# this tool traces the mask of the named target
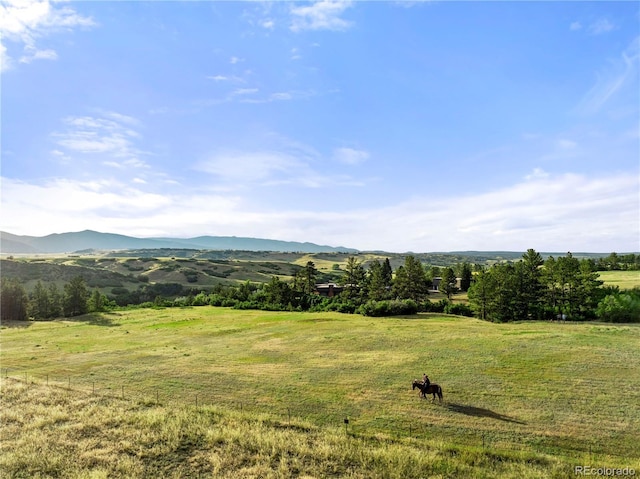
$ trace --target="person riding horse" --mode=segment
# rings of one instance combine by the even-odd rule
[[[427,375],[425,373],[423,376],[423,381],[414,380],[412,386],[412,390],[418,388],[420,391],[420,396],[426,398],[426,394],[433,394],[433,401],[437,395],[441,403],[443,398],[442,389],[438,384],[431,383]]]

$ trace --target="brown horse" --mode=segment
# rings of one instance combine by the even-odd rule
[[[412,384],[412,388],[414,391],[417,387],[421,392],[421,396],[426,398],[426,394],[433,394],[433,399],[434,401],[437,393],[440,402],[442,402],[443,396],[442,389],[439,385],[432,383],[428,386],[427,386],[422,382],[415,379]]]

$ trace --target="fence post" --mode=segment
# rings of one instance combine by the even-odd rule
[[[122,392],[122,398],[124,401],[124,385],[121,386]]]
[[[198,396],[196,393],[195,398],[195,405],[197,409],[198,406]]]
[[[71,383],[70,379],[70,375],[68,378],[68,388],[70,391],[70,381]]]
[[[156,390],[156,404],[159,404],[159,393],[157,389]]]

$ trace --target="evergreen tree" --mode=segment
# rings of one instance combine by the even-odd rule
[[[64,286],[63,307],[65,316],[75,316],[85,314],[88,312],[88,300],[89,296],[84,279],[80,276],[77,276]]]
[[[92,294],[88,301],[88,312],[102,312],[106,310],[106,299],[104,295],[102,295],[98,289],[95,289]]]
[[[455,273],[452,268],[445,268],[442,274],[442,278],[439,284],[439,291],[445,294],[449,300],[451,295],[455,293],[458,289],[456,285],[456,281],[457,281]]]
[[[474,284],[470,288],[468,292],[468,298],[472,308],[481,319],[486,320],[492,320],[493,316],[494,304],[496,298],[497,284],[494,277],[490,271],[483,269],[477,273]]]
[[[393,286],[393,290],[399,299],[411,299],[417,302],[423,301],[428,294],[428,285],[425,270],[421,263],[414,256],[410,255],[405,257],[405,263],[396,270],[396,275]]]
[[[315,289],[315,285],[316,279],[318,272],[315,265],[312,261],[308,261],[303,269],[299,270],[294,279],[294,288],[298,291],[307,294],[311,294]]]
[[[369,299],[376,301],[387,299],[390,297],[390,289],[391,281],[387,277],[384,266],[388,259],[383,263],[376,259],[370,263],[368,271],[368,293]]]
[[[2,278],[0,282],[0,317],[2,321],[15,320],[23,321],[28,319],[27,311],[28,305],[28,296],[23,286],[18,280]]]
[[[42,285],[41,281],[38,281],[30,298],[29,307],[30,316],[36,319],[45,319],[50,317],[50,307],[49,294],[45,287]]]
[[[524,269],[523,272],[523,292],[522,290],[523,300],[527,305],[524,313],[526,318],[531,319],[541,319],[543,312],[543,285],[541,281],[541,268],[544,263],[542,256],[533,249],[529,249],[523,254],[522,261]]]
[[[293,298],[291,289],[288,284],[280,280],[278,276],[273,276],[270,282],[266,284],[263,288],[265,295],[265,299],[267,303],[276,306],[285,307],[292,302]]]
[[[469,289],[472,281],[473,274],[472,276],[472,267],[466,262],[461,265],[459,274],[461,279],[460,280],[460,290],[466,293]]]
[[[393,271],[390,262],[389,258],[385,258],[384,262],[382,264],[382,279],[384,284],[387,289],[391,288],[393,281]]]
[[[62,316],[62,296],[55,282],[49,285],[48,292],[49,308],[47,318],[54,318]]]
[[[365,293],[365,271],[361,261],[359,261],[354,257],[352,256],[347,259],[347,263],[345,269],[345,274],[343,278],[343,282],[345,286],[345,290],[344,294],[350,299],[362,299],[362,297]]]

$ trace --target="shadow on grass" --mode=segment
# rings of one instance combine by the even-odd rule
[[[86,323],[91,325],[111,327],[120,326],[120,323],[115,320],[119,315],[116,313],[90,313],[79,316],[76,316],[68,318],[63,318],[67,321]]]
[[[521,424],[527,424],[524,422],[508,416],[497,413],[488,409],[453,403],[449,403],[445,405],[450,411],[476,417],[486,417],[512,423]]]
[[[11,321],[5,320],[0,323],[0,327],[4,328],[8,328],[25,329],[29,327],[33,324],[33,321]]]

